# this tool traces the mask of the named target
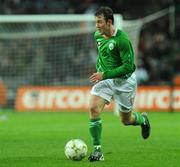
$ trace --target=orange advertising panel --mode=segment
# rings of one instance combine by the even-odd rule
[[[0,105],[1,107],[6,105],[7,103],[7,90],[6,86],[2,80],[0,80]]]
[[[137,95],[135,101],[135,108],[139,110],[155,110],[162,111],[179,110],[180,112],[180,87],[176,87],[172,88],[167,86],[140,86],[137,91]]]
[[[32,110],[41,111],[55,111],[66,110],[70,111],[75,110],[87,110],[88,108],[90,87],[20,87],[18,90],[16,101],[16,110],[21,111],[28,111]],[[111,108],[112,110],[112,105],[108,105],[107,108]]]
[[[21,87],[18,89],[16,101],[16,110],[21,111],[61,111],[65,110],[69,111],[78,110],[82,110],[87,111],[88,109],[89,97],[89,93],[90,87],[46,87]],[[177,87],[172,90],[170,87],[145,86],[141,87],[138,87],[137,95],[135,101],[135,108],[139,110],[158,110],[163,111],[176,110],[180,110],[180,88]],[[106,108],[111,111],[113,110],[113,103]]]

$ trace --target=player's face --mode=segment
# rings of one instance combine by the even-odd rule
[[[95,17],[96,24],[96,28],[102,36],[103,35],[109,34],[110,28],[110,23],[107,21],[105,19],[103,15],[100,15]]]

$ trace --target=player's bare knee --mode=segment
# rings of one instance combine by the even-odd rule
[[[130,112],[120,112],[121,120],[121,122],[124,124],[122,125],[128,126],[126,125],[131,125],[132,123],[132,115],[131,117],[132,113]]]
[[[131,124],[131,121],[128,119],[121,119],[121,121],[123,124],[123,125],[127,126]]]
[[[95,117],[99,114],[98,107],[99,106],[90,106],[90,112],[91,116]]]

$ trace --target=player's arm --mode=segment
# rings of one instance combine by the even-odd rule
[[[129,77],[130,74],[135,71],[134,59],[134,55],[133,50],[131,44],[128,39],[125,39],[121,40],[121,41],[119,45],[119,49],[120,55],[122,61],[122,65],[118,67],[111,70],[105,71],[103,74],[103,79],[113,78],[120,77]]]

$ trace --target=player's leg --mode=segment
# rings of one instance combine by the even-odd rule
[[[125,125],[137,125],[141,126],[142,132],[142,137],[145,139],[149,137],[150,133],[150,128],[151,128],[146,114],[143,113],[143,114],[136,112],[132,112],[133,108],[134,101],[135,97],[137,84],[135,75],[132,74],[132,76],[119,84],[114,83],[114,89],[116,89],[114,96],[114,99],[119,106],[119,109],[122,123]]]
[[[106,103],[104,99],[100,97],[95,95],[91,95],[90,98],[90,109],[89,113],[90,117],[90,123],[89,127],[90,135],[91,135],[94,148],[94,149],[93,153],[88,157],[89,161],[95,161],[104,160],[104,157],[102,153],[101,146],[101,139],[102,125],[102,121],[100,117],[100,113],[101,113]]]
[[[146,139],[150,136],[150,131],[151,129],[150,124],[148,119],[147,114],[143,113],[142,114],[138,112],[132,112],[133,108],[133,102],[134,96],[132,92],[124,92],[119,95],[118,97],[118,101],[117,98],[116,97],[116,102],[117,100],[119,104],[119,108],[120,116],[122,123],[127,126],[128,125],[141,126],[141,133],[143,138]],[[133,98],[130,98],[131,97]]]
[[[150,136],[150,131],[151,129],[150,124],[148,119],[147,114],[143,113],[142,114],[138,112],[132,112],[133,106],[133,102],[134,97],[132,92],[132,96],[131,96],[131,92],[126,93],[125,91],[125,93],[121,93],[121,94],[118,98],[119,103],[119,107],[120,117],[123,124],[127,126],[128,125],[141,126],[141,133],[143,138],[146,139]],[[131,97],[133,97],[133,98],[128,98]]]
[[[94,147],[94,152],[89,156],[89,160],[92,161],[96,161],[103,160],[104,158],[101,147],[101,137],[102,125],[102,121],[100,117],[100,113],[101,113],[105,105],[106,104],[107,104],[111,101],[113,93],[110,86],[111,84],[110,80],[103,80],[94,85],[91,91],[90,100],[90,104],[89,102],[90,108],[90,124],[89,128],[93,143]]]
[[[138,113],[139,112],[134,112],[120,109],[120,117],[121,121],[125,126],[130,125],[140,125],[144,123],[145,121],[145,119],[142,114]]]
[[[134,126],[140,125],[141,127],[141,133],[143,138],[146,139],[150,136],[150,131],[151,129],[149,121],[146,113],[143,113],[141,114],[137,112],[133,112],[129,111],[131,112],[120,112],[121,120],[124,125],[136,125]]]
[[[90,102],[89,106],[90,104],[89,114],[90,120],[90,124],[89,128],[93,143],[94,147],[97,148],[101,147],[101,137],[102,125],[102,121],[100,117],[100,113],[101,113],[105,105],[105,100],[98,96],[94,95],[90,95]]]

